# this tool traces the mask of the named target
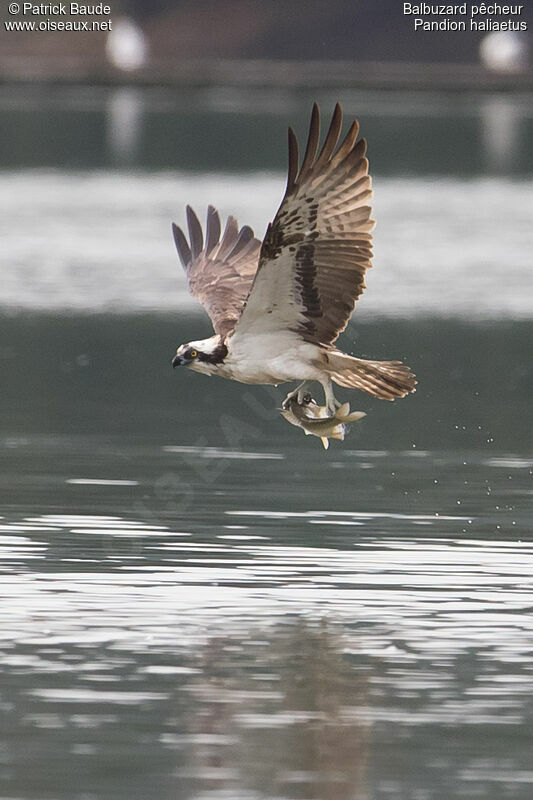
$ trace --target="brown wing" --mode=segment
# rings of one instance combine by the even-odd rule
[[[186,208],[190,245],[181,229],[173,223],[173,233],[179,257],[186,272],[189,291],[204,307],[211,319],[215,332],[224,335],[233,329],[240,316],[244,302],[249,292],[257,269],[261,242],[254,237],[253,229],[245,225],[239,230],[237,221],[232,216],[228,218],[222,238],[219,214],[212,206],[208,206],[205,242],[205,247],[201,224],[191,207]]]
[[[286,193],[274,220],[268,228],[261,250],[259,268],[249,297],[237,330],[243,333],[253,327],[286,327],[300,331],[307,340],[328,345],[332,343],[346,326],[357,299],[365,289],[365,272],[372,265],[371,232],[374,225],[368,203],[372,195],[365,140],[357,141],[358,123],[353,123],[341,144],[337,148],[342,122],[342,111],[337,103],[323,146],[317,156],[320,133],[319,109],[316,103],[313,108],[307,145],[301,167],[299,163],[297,140],[289,128],[289,166]]]

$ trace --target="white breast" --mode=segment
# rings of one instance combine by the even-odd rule
[[[322,372],[317,365],[320,360],[320,350],[316,345],[305,342],[299,335],[289,331],[278,331],[256,335],[251,334],[232,337],[228,340],[228,354],[224,362],[223,369],[227,376],[244,383],[273,384],[296,380],[319,380]]]

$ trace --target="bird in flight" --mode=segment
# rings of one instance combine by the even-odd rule
[[[289,127],[289,165],[285,196],[261,243],[248,226],[240,227],[230,215],[223,233],[218,213],[211,205],[208,209],[205,234],[192,208],[186,207],[189,241],[179,226],[172,225],[177,250],[186,273],[189,291],[204,307],[212,321],[215,335],[179,346],[171,366],[182,366],[207,375],[216,375],[248,384],[278,384],[294,381],[301,382],[284,400],[284,409],[295,400],[300,403],[316,381],[323,387],[328,412],[333,416],[340,405],[333,392],[333,384],[361,390],[390,401],[414,391],[416,380],[409,367],[398,361],[372,361],[353,357],[336,348],[334,343],[347,325],[356,302],[365,288],[365,272],[371,266],[373,221],[369,204],[372,192],[364,139],[357,140],[359,126],[355,120],[339,145],[343,112],[337,103],[320,152],[320,114],[316,102],[313,108],[305,153],[300,164],[296,135]]]

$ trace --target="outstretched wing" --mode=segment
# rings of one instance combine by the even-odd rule
[[[316,103],[313,108],[307,145],[301,167],[299,163],[297,139],[289,128],[289,163],[286,193],[274,220],[268,227],[261,250],[258,270],[248,299],[235,333],[240,335],[248,332],[287,329],[299,332],[306,340],[327,345],[332,343],[346,326],[357,299],[365,289],[365,272],[372,265],[371,232],[374,225],[368,203],[372,195],[365,140],[357,140],[358,122],[353,123],[341,144],[337,147],[342,124],[342,110],[336,105],[328,132],[319,154],[320,122],[319,110]]]
[[[248,295],[257,269],[261,244],[249,226],[244,226],[239,230],[237,221],[230,215],[221,239],[220,216],[214,207],[208,206],[205,243],[200,222],[191,207],[186,207],[190,244],[180,228],[173,223],[173,233],[179,257],[186,273],[189,291],[204,307],[211,319],[215,332],[224,335],[233,329],[241,314],[243,305]]]

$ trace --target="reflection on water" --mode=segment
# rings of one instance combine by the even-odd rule
[[[533,502],[531,325],[529,179],[513,180],[508,174],[532,168],[524,143],[531,117],[517,97],[509,125],[494,104],[448,109],[442,97],[402,111],[405,98],[342,96],[350,114],[359,106],[376,154],[377,259],[362,306],[341,344],[366,357],[406,359],[420,378],[416,394],[393,404],[342,391],[367,417],[327,451],[282,421],[278,408],[284,389],[248,387],[169,369],[177,344],[207,335],[206,319],[175,311],[186,302],[167,226],[187,201],[201,209],[211,201],[262,231],[281,195],[285,114],[305,128],[310,98],[243,96],[229,92],[177,98],[167,94],[53,94],[21,105],[0,94],[5,165],[70,165],[70,170],[2,174],[3,255],[0,326],[0,670],[0,795],[7,800],[374,800],[529,799],[531,795]],[[79,170],[109,164],[166,167],[156,174]],[[490,156],[491,169],[508,177],[464,179],[484,169]],[[237,169],[272,169],[270,174],[229,174]],[[110,307],[122,313],[90,314]]]
[[[170,797],[191,798],[303,798],[344,800],[397,797],[461,797],[530,798],[530,764],[533,537],[531,523],[533,461],[528,420],[530,322],[481,326],[431,321],[367,321],[360,329],[362,340],[409,355],[423,379],[415,396],[391,406],[361,395],[357,403],[370,413],[340,447],[334,442],[327,453],[279,418],[277,393],[186,373],[178,380],[169,367],[165,345],[204,324],[200,319],[156,317],[3,317],[3,363],[0,551],[1,783],[4,795],[18,800]]]
[[[188,172],[281,171],[286,169],[286,129],[290,123],[301,136],[306,134],[312,102],[318,101],[326,115],[340,100],[347,116],[357,117],[370,144],[372,170],[375,175],[429,175],[480,176],[492,171],[520,177],[533,172],[533,153],[530,145],[533,120],[529,95],[444,94],[420,92],[367,92],[342,89],[276,90],[215,87],[193,90],[123,88],[97,89],[93,87],[21,89],[0,86],[0,115],[2,122],[1,169],[40,167],[107,169],[127,165],[140,169],[175,169]],[[495,136],[503,125],[512,144],[504,162],[493,162],[491,155]]]
[[[11,796],[100,797],[111,792],[106,771],[112,767],[121,778],[116,797],[146,797],[155,785],[160,796],[199,797],[352,797],[420,796],[449,797],[449,782],[463,790],[459,796],[501,797],[502,765],[509,797],[526,797],[530,784],[529,757],[517,738],[531,721],[531,682],[533,546],[529,514],[518,504],[510,521],[503,511],[507,487],[501,465],[471,464],[478,480],[490,473],[494,499],[478,515],[438,514],[430,497],[425,513],[309,511],[298,513],[227,508],[228,499],[176,515],[160,504],[159,524],[131,515],[84,513],[7,514],[0,525],[1,590],[10,603],[1,607],[3,643],[0,647],[6,726],[3,776]],[[415,486],[427,469],[444,477],[442,459],[426,452],[424,458],[395,457],[394,467]],[[87,504],[88,485],[77,484],[69,498],[64,477],[49,490],[76,509]],[[106,506],[132,502],[136,489],[124,485],[124,495],[108,495]],[[515,490],[530,487],[530,468],[516,466]],[[313,464],[306,486],[312,496],[323,470]],[[61,751],[67,764],[45,773],[45,764]],[[384,453],[364,455],[388,471]],[[505,539],[493,534],[504,518],[509,526]],[[518,742],[511,754],[501,743],[510,735]],[[29,764],[22,756],[22,740],[34,755]],[[155,451],[145,450],[144,465],[154,465]],[[225,473],[220,485],[226,486],[237,477]]]
[[[4,795],[17,800],[168,797],[192,798],[359,798],[476,796],[530,798],[530,761],[533,538],[531,528],[533,462],[529,427],[531,323],[462,325],[455,322],[378,320],[358,327],[361,342],[409,357],[422,379],[415,396],[393,405],[358,396],[369,417],[327,452],[285,424],[276,409],[282,392],[171,373],[166,347],[205,325],[200,318],[160,316],[14,316],[1,318],[3,367],[0,550],[0,640],[1,692],[0,774]]]
[[[111,94],[108,99],[107,119],[109,144],[112,155],[113,163],[128,166],[136,163],[140,142],[142,128],[144,103],[142,93],[131,87],[122,87]]]
[[[531,324],[490,329],[467,326],[457,333],[464,349],[449,346],[445,322],[414,331],[433,354],[432,336],[451,352],[458,372],[445,368],[445,384],[426,363],[417,395],[394,406],[359,397],[360,405],[374,410],[342,445],[325,452],[280,420],[273,395],[256,387],[243,404],[241,387],[213,379],[198,405],[201,376],[186,375],[178,382],[159,352],[166,340],[201,321],[156,318],[4,318],[1,332],[14,351],[3,371],[11,391],[3,394],[4,447],[0,533],[0,663],[2,671],[0,777],[8,798],[218,798],[360,798],[468,796],[530,798],[530,762],[533,539],[531,517],[533,463],[527,418],[530,394],[521,371]],[[368,325],[363,336],[395,343],[408,353],[416,352],[402,323]],[[481,426],[472,405],[476,393],[490,417]],[[109,361],[97,359],[91,345],[96,336]],[[137,342],[126,360],[116,341]],[[84,340],[87,359],[80,366],[73,357]],[[506,365],[513,360],[521,379],[509,380]],[[27,369],[39,341],[39,370]],[[494,388],[491,368],[503,378]],[[235,427],[220,422],[231,413]]]
[[[491,97],[484,102],[481,111],[484,123],[483,128],[483,142],[487,160],[487,169],[492,173],[506,173],[512,167],[513,155],[519,147],[520,131],[522,120],[513,103],[504,97],[497,98]]]

